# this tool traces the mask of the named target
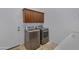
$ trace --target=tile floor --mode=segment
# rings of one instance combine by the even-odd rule
[[[54,49],[57,45],[58,44],[48,42],[48,43],[40,46],[37,50],[54,50]],[[11,50],[27,50],[24,46],[23,44],[20,45],[14,48],[10,49]]]

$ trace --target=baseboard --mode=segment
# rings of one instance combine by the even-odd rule
[[[7,49],[5,50],[10,50],[19,46],[21,45],[17,45],[15,46]]]

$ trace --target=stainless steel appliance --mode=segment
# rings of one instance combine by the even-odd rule
[[[36,29],[32,30],[25,31],[25,42],[24,40],[25,43],[24,44],[26,48],[26,49],[33,50],[34,50],[40,47],[40,30]]]
[[[44,28],[43,25],[39,25],[41,26],[36,26],[36,29],[40,29],[40,44],[43,44],[41,45],[48,43],[49,39],[49,32],[48,28]]]
[[[47,43],[49,40],[49,30],[46,28],[44,28],[40,30],[40,44],[42,44],[42,45]]]

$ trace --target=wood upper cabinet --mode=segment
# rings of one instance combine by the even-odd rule
[[[44,13],[39,13],[39,21],[40,23],[44,22]]]
[[[26,23],[44,23],[44,13],[32,10],[28,9],[25,9],[24,7],[23,12],[23,22]]]

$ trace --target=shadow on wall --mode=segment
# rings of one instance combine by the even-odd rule
[[[54,49],[58,50],[79,50],[79,32],[74,32],[72,33],[65,39]]]

